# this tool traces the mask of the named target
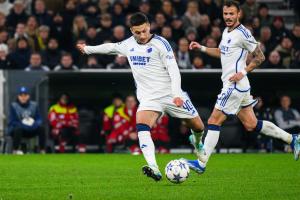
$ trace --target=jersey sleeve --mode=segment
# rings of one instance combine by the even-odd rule
[[[181,77],[179,69],[176,61],[175,56],[171,47],[167,40],[162,39],[163,42],[162,42],[160,50],[161,54],[161,58],[163,63],[167,70],[170,76],[171,80],[172,93],[173,97],[180,97],[182,96],[181,83]]]
[[[244,29],[240,31],[240,36],[242,47],[249,51],[251,54],[254,51],[258,44],[258,43],[252,35],[250,31],[246,29]]]
[[[106,54],[115,55],[120,54],[124,56],[128,55],[127,54],[127,50],[129,39],[126,39],[121,42],[115,43],[107,43],[95,46],[85,46],[84,50],[86,54]]]

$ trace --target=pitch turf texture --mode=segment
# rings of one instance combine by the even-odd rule
[[[192,172],[186,182],[177,185],[169,182],[165,177],[161,182],[156,182],[142,175],[141,168],[145,163],[142,156],[122,155],[118,154],[110,155],[32,155],[18,156],[4,155],[0,156],[0,200],[46,200],[51,199],[56,200],[111,199],[115,200],[134,199],[168,199],[172,200],[181,199],[189,200],[196,199],[210,199],[214,200],[227,199],[258,199],[262,200],[271,199],[285,200],[300,199],[300,161],[295,162],[291,154],[231,154],[214,155],[211,160],[206,173],[200,176]],[[172,155],[158,155],[157,159],[162,170],[170,160],[182,157],[195,158],[192,154],[184,155],[170,154]]]

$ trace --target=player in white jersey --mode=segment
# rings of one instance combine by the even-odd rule
[[[253,107],[258,101],[254,100],[250,94],[250,85],[246,74],[249,73],[262,63],[265,58],[258,43],[254,38],[249,30],[239,23],[240,12],[239,3],[235,1],[226,1],[223,7],[223,16],[226,26],[222,36],[222,39],[218,48],[208,48],[196,42],[191,42],[190,49],[199,49],[203,52],[211,56],[220,57],[222,66],[222,74],[223,88],[218,96],[214,109],[208,121],[208,130],[202,151],[197,155],[199,160],[192,160],[188,161],[189,167],[199,173],[203,173],[203,169],[205,168],[209,158],[215,147],[218,141],[220,132],[220,127],[226,119],[228,115],[237,115],[237,116],[248,131],[256,131],[269,136],[280,139],[289,144],[294,150],[294,159],[298,161],[300,149],[300,137],[297,135],[292,135],[281,129],[271,122],[258,120],[254,114]],[[248,53],[252,54],[255,58],[246,66],[246,60]]]
[[[150,130],[153,126],[158,118],[165,112],[174,117],[183,119],[190,128],[192,133],[190,139],[196,150],[199,150],[201,146],[200,143],[204,128],[203,122],[201,120],[187,93],[183,92],[181,88],[181,78],[174,54],[167,40],[157,35],[150,33],[150,24],[146,16],[141,13],[135,13],[130,19],[130,29],[133,35],[129,38],[119,43],[108,43],[96,46],[87,46],[83,43],[76,46],[82,53],[89,54],[97,53],[102,54],[120,54],[127,57],[133,74],[137,89],[137,97],[140,103],[137,113],[137,128],[140,147],[146,160],[148,165],[142,168],[144,174],[152,178],[158,182],[162,177],[155,159],[155,148],[150,134]]]

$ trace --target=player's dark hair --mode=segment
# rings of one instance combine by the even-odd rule
[[[133,26],[138,26],[143,24],[145,23],[149,23],[149,21],[146,15],[140,12],[133,14],[130,18],[129,24],[131,28]]]
[[[232,0],[226,0],[223,5],[223,8],[225,6],[229,7],[232,6],[236,7],[239,12],[240,10],[240,3],[238,1]]]

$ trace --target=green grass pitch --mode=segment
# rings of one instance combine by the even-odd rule
[[[192,171],[187,181],[181,184],[172,184],[164,177],[163,181],[157,182],[142,175],[141,168],[145,163],[143,156],[136,156],[115,154],[109,155],[102,154],[84,155],[73,155],[30,155],[20,156],[4,155],[0,156],[0,200],[71,200],[83,200],[110,199],[114,200],[133,199],[183,199],[187,200],[198,199],[209,199],[213,200],[228,199],[251,200],[256,199],[263,200],[276,199],[300,200],[300,161],[294,162],[292,154],[221,154],[212,156],[206,172],[200,176]],[[195,158],[192,154],[184,155],[172,154],[168,155],[158,155],[157,159],[163,173],[165,165],[171,160],[182,157]]]

